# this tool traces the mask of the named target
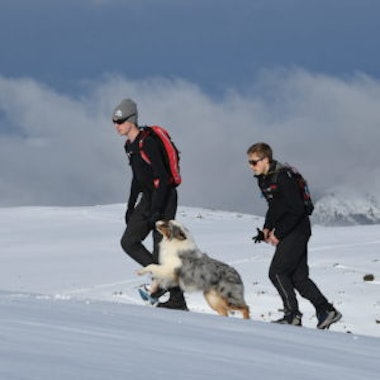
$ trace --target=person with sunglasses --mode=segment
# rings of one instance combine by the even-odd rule
[[[136,103],[131,99],[124,99],[113,109],[112,120],[119,135],[126,137],[125,150],[127,154],[132,171],[132,178],[129,197],[125,219],[127,225],[121,240],[121,245],[123,249],[131,258],[144,267],[153,263],[158,263],[158,244],[161,236],[155,229],[155,222],[161,219],[168,220],[175,219],[177,208],[178,197],[176,188],[171,182],[161,149],[157,140],[150,136],[144,137],[144,153],[150,158],[150,164],[145,161],[140,153],[139,143],[142,138],[143,131],[138,126],[138,111]],[[155,299],[156,306],[171,309],[188,310],[183,293],[179,287],[169,288],[170,300],[160,303],[159,298],[167,291],[163,289],[148,296],[152,304]],[[142,243],[148,235],[153,230],[153,250],[152,254]]]
[[[269,269],[269,277],[281,297],[283,303],[284,317],[272,322],[283,324],[302,326],[302,315],[299,308],[295,290],[303,297],[311,302],[315,308],[318,320],[317,328],[325,329],[342,318],[342,314],[333,307],[315,284],[309,277],[308,256],[307,248],[309,239],[311,235],[311,226],[309,216],[305,209],[299,186],[291,171],[285,170],[285,166],[273,159],[273,152],[269,145],[261,142],[250,146],[247,151],[248,163],[258,181],[258,185],[268,204],[268,209],[266,213],[263,230],[258,235],[260,239],[256,238],[255,242],[262,240],[276,247]]]

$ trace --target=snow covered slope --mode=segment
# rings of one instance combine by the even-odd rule
[[[256,226],[261,227],[262,219],[255,216],[181,207],[178,217],[191,231],[201,248],[209,254],[234,266],[241,274],[246,286],[246,298],[251,308],[252,320],[246,321],[235,315],[230,318],[219,317],[208,307],[200,294],[186,294],[190,312],[169,311],[144,306],[135,289],[145,279],[135,276],[137,265],[122,252],[118,242],[123,231],[124,205],[63,208],[39,207],[0,209],[0,379],[81,379],[148,379],[153,378],[180,379],[253,379],[366,379],[376,378],[380,370],[380,248],[380,226],[316,227],[310,245],[311,276],[334,304],[343,314],[343,318],[328,331],[315,330],[316,320],[312,307],[305,301],[299,302],[303,313],[304,328],[274,325],[266,322],[279,316],[280,300],[266,276],[273,249],[265,244],[254,244],[251,239]],[[363,281],[363,276],[370,273],[374,275],[374,281]]]
[[[187,379],[191,380],[228,379],[287,379],[291,380],[326,379],[375,379],[380,369],[379,357],[380,339],[376,338],[274,325],[268,323],[177,311],[168,311],[129,304],[106,303],[97,301],[86,302],[58,300],[29,294],[13,294],[1,292],[0,296],[1,304],[0,378],[6,380],[16,379],[41,380],[106,380]]]

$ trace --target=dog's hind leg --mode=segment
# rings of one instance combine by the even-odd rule
[[[250,319],[250,311],[248,306],[246,306],[241,309],[242,315],[244,319]]]
[[[247,305],[239,306],[229,305],[229,309],[231,310],[235,310],[241,312],[243,319],[250,319],[250,314],[249,307]]]
[[[204,291],[204,296],[210,307],[218,313],[219,315],[228,317],[228,308],[229,308],[226,300],[219,295],[215,290]]]

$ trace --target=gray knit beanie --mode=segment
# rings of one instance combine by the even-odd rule
[[[118,106],[116,106],[114,110],[112,115],[112,119],[113,121],[117,121],[124,120],[133,123],[137,125],[138,115],[137,106],[135,102],[133,100],[129,99],[123,99]]]

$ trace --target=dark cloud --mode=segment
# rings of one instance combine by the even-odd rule
[[[201,85],[207,92],[218,96],[229,86],[242,89],[248,86],[261,68],[286,67],[304,67],[313,72],[319,72],[341,77],[351,74],[358,70],[380,78],[380,56],[378,47],[380,2],[372,0],[280,0],[159,0],[32,0],[1,0],[0,20],[1,75],[8,77],[32,77],[57,89],[75,94],[83,80],[98,80],[105,73],[120,73],[128,78],[140,79],[151,77],[180,77]]]

